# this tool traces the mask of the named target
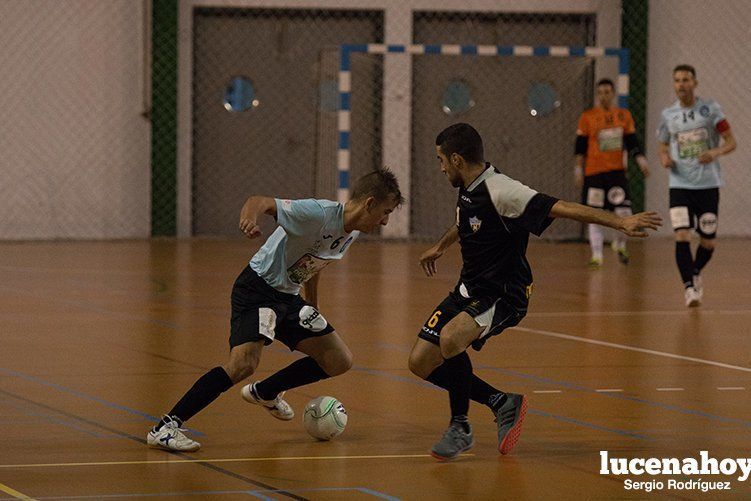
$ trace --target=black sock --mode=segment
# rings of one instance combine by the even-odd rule
[[[455,424],[459,425],[465,433],[470,433],[471,429],[467,414],[463,415],[456,415],[452,416],[450,424],[452,425]]]
[[[173,408],[169,413],[169,416],[177,418],[181,424],[189,419],[213,402],[219,395],[232,387],[233,383],[225,370],[221,367],[215,367],[198,379],[188,391]],[[164,423],[161,421],[158,427]]]
[[[298,360],[267,378],[257,383],[256,388],[257,395],[262,399],[270,400],[276,397],[280,392],[319,381],[330,377],[318,364],[313,358],[309,356]]]
[[[505,402],[507,398],[505,393],[493,387],[483,380],[473,374],[471,393],[472,400],[482,403],[489,407],[491,411],[495,414],[498,410]]]
[[[505,393],[495,388],[483,380],[473,373],[471,378],[470,399],[487,406],[495,413],[500,406],[505,402]],[[450,372],[443,363],[429,375],[426,380],[444,389],[448,390],[452,376]],[[464,354],[469,358],[465,351]]]
[[[466,352],[462,353],[444,361],[443,365],[447,367],[450,377],[448,390],[452,416],[465,416],[468,414],[472,377],[472,367],[470,359]]]
[[[700,245],[697,249],[693,272],[694,275],[698,275],[705,266],[709,261],[713,255],[714,249],[706,248]]]
[[[693,286],[693,271],[694,265],[689,242],[676,242],[675,251],[675,259],[685,288]]]

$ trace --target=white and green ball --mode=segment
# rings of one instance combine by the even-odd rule
[[[305,407],[303,418],[304,427],[311,436],[319,440],[329,440],[341,434],[344,430],[347,423],[347,414],[345,408],[336,398],[329,396],[321,396],[311,400]]]

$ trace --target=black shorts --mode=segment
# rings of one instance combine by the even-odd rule
[[[478,351],[482,348],[487,340],[491,337],[501,333],[505,329],[516,325],[526,316],[526,309],[521,309],[513,306],[507,298],[488,296],[472,298],[466,298],[459,291],[458,285],[435,309],[420,331],[418,337],[439,346],[441,331],[446,324],[460,313],[465,312],[474,318],[478,325],[487,327],[473,343],[472,347]],[[526,297],[522,302],[526,305]]]
[[[593,175],[589,176],[585,176],[582,194],[582,204],[589,206],[612,211],[616,208],[621,207],[631,207],[628,185],[624,170],[618,170]]]
[[[277,339],[293,350],[300,341],[307,338],[322,336],[335,330],[314,307],[303,300],[301,296],[278,291],[270,286],[253,270],[248,265],[237,278],[232,290],[231,301],[231,332],[229,340],[230,348],[249,342],[263,340],[266,345]]]
[[[719,188],[699,189],[690,189],[670,188],[669,193],[670,213],[671,223],[674,230],[694,228],[704,239],[715,239],[718,225]]]

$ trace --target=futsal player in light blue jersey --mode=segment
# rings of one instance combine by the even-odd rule
[[[295,413],[283,397],[285,391],[344,373],[352,366],[352,355],[343,340],[317,309],[318,272],[331,263],[342,258],[361,232],[371,232],[388,223],[389,215],[403,200],[396,178],[388,169],[379,169],[358,179],[354,186],[351,200],[345,204],[324,200],[286,200],[253,196],[245,202],[240,215],[239,228],[250,240],[262,235],[257,220],[263,214],[274,217],[279,225],[236,279],[231,296],[230,354],[228,362],[205,373],[147,435],[147,445],[174,451],[197,451],[201,445],[185,435],[182,424],[214,401],[219,395],[253,374],[258,366],[263,347],[278,339],[289,348],[308,355],[265,379],[244,386],[240,393],[247,402],[264,406],[276,419],[291,420]]]
[[[700,273],[712,256],[718,224],[719,187],[723,184],[718,157],[736,150],[736,142],[729,125],[718,103],[713,100],[705,100],[695,95],[695,89],[697,85],[696,72],[692,66],[683,64],[675,67],[673,71],[673,83],[678,99],[674,104],[662,111],[660,124],[657,134],[660,145],[660,159],[663,166],[670,170],[669,184],[670,216],[676,239],[675,258],[685,289],[685,303],[688,308],[700,305],[703,297],[703,288]],[[690,249],[691,229],[695,229],[700,237],[700,242],[694,257]]]

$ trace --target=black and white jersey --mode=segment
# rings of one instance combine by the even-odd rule
[[[526,255],[529,233],[539,236],[551,223],[550,211],[557,199],[536,191],[519,182],[500,173],[489,162],[485,171],[466,188],[460,190],[457,205],[457,223],[463,261],[460,289],[462,294],[474,297],[484,295],[525,294],[532,281],[532,274]]]

